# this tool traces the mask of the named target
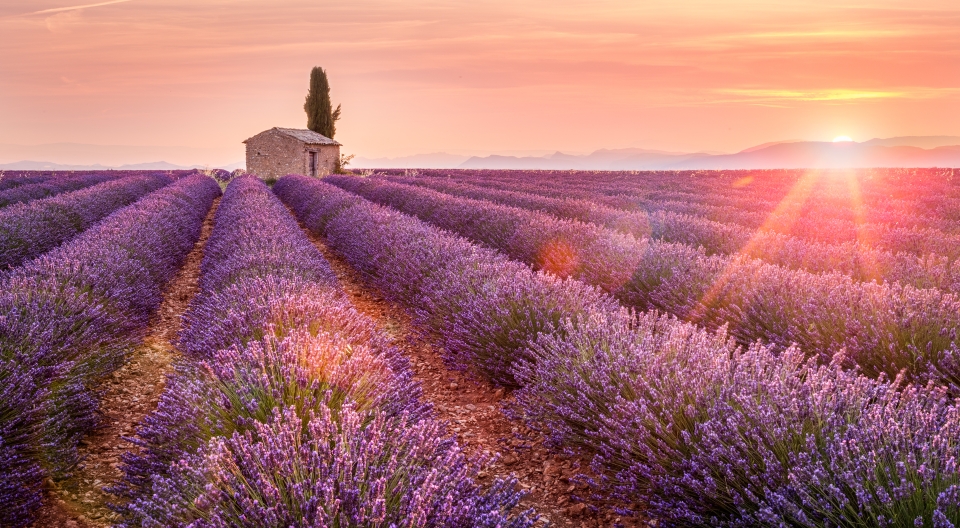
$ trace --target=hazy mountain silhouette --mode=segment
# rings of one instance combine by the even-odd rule
[[[960,145],[945,146],[929,149],[912,146],[884,146],[875,144],[848,142],[793,142],[775,144],[761,149],[686,161],[675,164],[670,168],[683,169],[756,169],[795,168],[845,168],[868,167],[960,167]]]
[[[876,138],[860,143],[865,145],[880,146],[908,146],[917,147],[925,149],[932,149],[945,146],[953,146],[960,145],[960,136],[903,136],[883,139]]]
[[[108,166],[100,164],[63,164],[39,161],[26,160],[10,163],[0,164],[0,170],[42,170],[51,171],[74,170],[170,170],[217,168],[230,171],[243,167],[244,163],[237,163],[220,167],[207,167],[198,165],[186,166],[172,164],[164,161],[129,164],[114,166]]]
[[[184,167],[201,166],[222,167],[228,165],[237,165],[236,160],[242,159],[243,153],[242,146],[238,141],[235,153],[225,155],[220,149],[214,148],[185,146],[115,145],[103,145],[76,143],[56,143],[33,145],[24,145],[0,143],[0,163],[11,169],[14,164],[21,170],[28,170],[23,164],[51,164],[75,167],[81,167],[83,171],[99,168],[152,164],[150,169],[158,169],[157,164],[167,162],[177,168]],[[155,160],[168,160],[161,163]]]
[[[489,156],[468,158],[459,168],[482,169],[627,170],[684,169],[748,169],[815,168],[894,167],[960,167],[960,137],[948,136],[907,136],[856,142],[820,142],[793,140],[765,143],[734,154],[685,153],[640,149],[599,150],[587,155],[570,155],[559,152],[541,157]]]
[[[455,168],[469,158],[469,156],[459,155],[442,152],[431,153],[389,158],[370,158],[358,156],[351,161],[349,166],[351,168]]]
[[[469,156],[439,152],[391,158],[355,158],[348,168],[442,168],[502,169],[593,170],[728,169],[888,167],[960,167],[960,136],[904,136],[888,138],[877,138],[862,142],[844,142],[840,143],[791,140],[768,142],[732,154],[675,152],[639,148],[601,149],[588,154],[568,154],[559,152],[539,156],[544,151],[514,151],[517,155]],[[212,157],[212,149],[184,147],[152,147],[110,146],[61,143],[31,146],[0,144],[0,159],[43,160],[0,163],[0,170],[91,170],[104,169],[151,170],[201,168],[205,166],[168,163],[163,161],[142,163],[143,159],[160,159],[159,152],[174,152],[182,158],[202,159]],[[233,170],[245,165],[241,162],[211,167]]]
[[[683,162],[711,156],[707,153],[682,153],[632,148],[626,149],[601,149],[587,155],[570,155],[559,152],[543,157],[488,156],[484,157],[473,157],[461,164],[458,168],[483,169],[547,169],[562,170],[569,169],[592,170],[627,170],[664,168]]]

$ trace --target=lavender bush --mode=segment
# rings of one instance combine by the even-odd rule
[[[49,370],[39,366],[34,358],[23,354],[13,354],[9,357],[0,357],[0,498],[3,502],[0,512],[0,526],[22,526],[28,523],[34,511],[40,506],[42,481],[45,474],[39,461],[43,436],[45,414],[48,406],[36,403],[47,401],[49,391],[38,385],[38,381],[49,375]]]
[[[562,218],[568,218],[601,225],[642,238],[648,237],[663,241],[703,247],[708,254],[741,254],[792,269],[801,269],[815,273],[840,272],[860,281],[889,281],[921,288],[934,287],[960,293],[960,262],[934,254],[919,256],[907,252],[897,253],[871,248],[858,241],[832,244],[806,240],[772,231],[756,230],[734,224],[727,224],[682,213],[648,207],[643,211],[625,211],[584,199],[546,197],[531,193],[505,190],[435,178],[414,178],[393,176],[385,178],[391,182],[422,186],[456,196],[492,201],[506,205],[544,212]]]
[[[0,171],[0,191],[5,191],[16,187],[43,182],[50,178],[50,176],[36,173],[17,174],[5,171]]]
[[[117,176],[110,173],[94,173],[88,174],[50,178],[38,183],[17,186],[0,192],[0,208],[15,204],[52,196],[65,192],[74,191],[114,179]]]
[[[763,228],[764,235],[781,234],[812,242],[846,245],[865,242],[870,247],[892,253],[909,252],[921,257],[936,254],[954,261],[960,256],[957,216],[957,189],[949,183],[957,169],[908,170],[896,169],[862,170],[853,171],[706,171],[588,172],[525,171],[521,174],[515,171],[418,171],[417,176],[452,178],[490,188],[524,192],[561,199],[575,198],[633,212],[675,212],[754,229]]]
[[[125,457],[125,481],[113,491],[125,499],[118,509],[124,516],[123,526],[290,526],[530,526],[530,514],[511,514],[519,499],[512,482],[499,482],[486,491],[476,483],[477,463],[464,457],[420,399],[407,362],[371,322],[350,306],[328,265],[283,206],[260,181],[245,176],[231,182],[220,205],[202,266],[201,290],[185,316],[180,345],[187,353],[163,394],[157,411],[137,430],[142,453]]]
[[[167,176],[134,176],[127,178],[112,180],[81,190],[5,208],[0,211],[0,270],[16,266],[61,244],[86,229],[112,212],[161,187],[172,182]]]
[[[0,448],[9,471],[0,472],[0,488],[9,494],[0,497],[0,504],[28,504],[3,521],[5,525],[21,526],[30,522],[31,496],[39,487],[37,467],[52,476],[64,476],[77,463],[76,446],[82,435],[97,425],[97,382],[118,367],[147,324],[150,314],[159,306],[161,287],[173,276],[199,236],[202,220],[220,189],[207,177],[189,177],[155,192],[117,212],[68,243],[0,276],[0,315],[0,394],[18,393],[23,399],[4,399],[0,420]]]
[[[960,410],[942,388],[904,385],[902,381],[867,377],[850,368],[842,353],[825,365],[808,358],[795,347],[781,349],[755,344],[743,350],[723,332],[714,333],[654,312],[635,316],[624,310],[582,308],[561,323],[562,329],[537,334],[513,344],[512,379],[519,385],[518,408],[531,425],[542,428],[556,447],[592,455],[600,491],[643,506],[663,526],[951,526],[960,520],[957,498]],[[457,239],[400,214],[351,200],[329,186],[310,178],[287,176],[274,188],[301,216],[326,218],[321,224],[332,246],[400,301],[416,311],[421,305],[413,294],[445,276],[440,272],[424,278],[403,257],[416,261],[437,252],[456,262],[456,254],[448,252]],[[454,318],[436,318],[431,329],[447,333],[458,324]],[[415,292],[394,286],[408,273],[417,284]],[[483,295],[481,288],[471,288],[475,299]]]
[[[841,274],[814,274],[782,268],[748,258],[711,255],[688,246],[646,240],[642,241],[592,225],[484,201],[455,197],[430,190],[376,180],[336,176],[325,179],[385,205],[389,205],[494,248],[510,256],[557,275],[579,279],[611,293],[629,307],[661,310],[715,329],[728,324],[731,334],[745,345],[759,339],[784,348],[795,342],[807,353],[828,360],[836,349],[847,348],[850,360],[870,375],[885,373],[894,378],[905,368],[914,379],[933,377],[947,384],[952,380],[938,377],[939,366],[954,345],[960,325],[960,299],[935,289],[917,289],[896,284],[859,283]]]
[[[535,362],[521,364],[516,375],[525,384],[518,398],[527,418],[545,429],[555,445],[574,447],[596,454],[593,463],[605,488],[628,502],[643,502],[649,512],[669,526],[717,525],[722,526],[907,526],[947,526],[960,520],[960,512],[950,500],[960,477],[954,461],[960,448],[952,439],[960,432],[960,410],[940,389],[906,386],[883,379],[875,380],[841,368],[842,361],[820,367],[792,347],[779,354],[757,344],[743,351],[721,333],[714,335],[651,313],[632,321],[598,320],[569,329],[567,339],[545,336],[533,347]]]
[[[580,282],[535,272],[494,252],[438,230],[412,217],[383,208],[349,199],[347,193],[328,184],[302,177],[288,176],[278,182],[273,189],[298,215],[307,218],[323,216],[330,203],[337,204],[338,211],[320,225],[330,244],[392,300],[409,307],[423,325],[439,332],[453,362],[476,370],[498,383],[513,387],[511,364],[520,358],[525,345],[539,334],[561,331],[561,320],[583,313],[620,311],[612,298]]]

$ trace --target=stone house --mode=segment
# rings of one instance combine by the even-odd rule
[[[317,177],[329,174],[335,170],[340,154],[340,143],[310,130],[292,129],[275,127],[260,133],[242,142],[246,145],[246,171],[263,179],[277,179],[288,174],[299,174]]]

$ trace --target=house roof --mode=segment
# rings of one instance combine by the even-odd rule
[[[275,131],[298,140],[306,144],[317,145],[342,145],[336,141],[311,130],[275,127],[265,132]],[[244,143],[254,138],[249,138],[242,143]]]

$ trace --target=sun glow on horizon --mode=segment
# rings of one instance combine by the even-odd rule
[[[851,142],[854,140],[848,136],[844,135],[843,135],[835,137],[835,138],[831,141],[835,143],[846,142]]]

